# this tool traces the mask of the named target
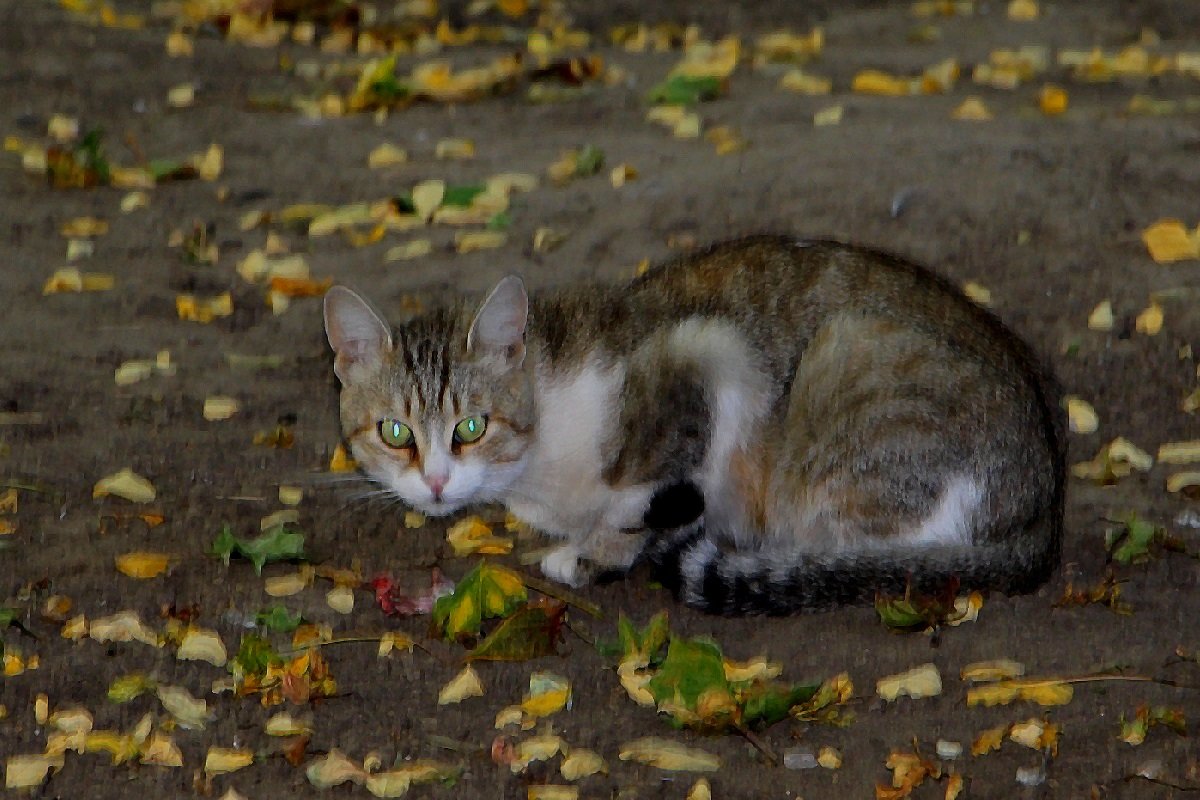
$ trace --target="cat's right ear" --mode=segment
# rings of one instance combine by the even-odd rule
[[[356,377],[378,368],[385,352],[392,348],[392,340],[389,327],[364,299],[348,288],[341,286],[333,286],[326,292],[324,300],[324,319],[327,338],[336,355],[334,367],[335,372],[343,384],[355,382]]]
[[[470,327],[467,338],[467,351],[485,359],[490,359],[506,368],[518,366],[522,363],[525,353],[524,337],[528,319],[528,297],[523,281],[516,275],[508,275],[495,286],[478,311]]]

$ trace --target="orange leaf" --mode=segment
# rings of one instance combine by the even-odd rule
[[[292,278],[280,276],[275,276],[270,279],[270,290],[291,297],[302,297],[321,296],[332,286],[332,279],[328,278],[320,281],[306,278]]]

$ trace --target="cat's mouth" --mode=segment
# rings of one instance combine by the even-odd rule
[[[466,501],[461,501],[443,498],[440,500],[434,500],[411,503],[413,508],[428,517],[436,517],[447,516],[456,513],[467,505]]]

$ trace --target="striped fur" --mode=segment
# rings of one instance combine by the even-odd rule
[[[842,244],[762,236],[722,243],[660,266],[626,287],[591,286],[528,298],[518,279],[504,279],[483,304],[466,300],[392,330],[354,294],[338,288],[326,300],[326,324],[342,384],[343,429],[365,471],[408,503],[429,513],[448,513],[474,502],[504,502],[514,514],[563,542],[541,562],[544,573],[557,580],[578,585],[600,572],[628,569],[640,556],[655,562],[689,605],[720,613],[791,613],[866,601],[879,589],[902,591],[907,583],[936,589],[953,577],[972,587],[1026,592],[1044,581],[1058,563],[1062,531],[1065,434],[1055,385],[1023,342],[943,279],[895,256]],[[417,435],[413,447],[401,453],[381,445],[376,429],[380,419],[403,419]],[[465,413],[487,416],[487,434],[468,447],[454,445],[452,427]],[[443,470],[448,480],[443,498],[430,495],[430,469]]]

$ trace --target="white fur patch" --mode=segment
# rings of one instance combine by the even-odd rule
[[[682,322],[672,331],[668,343],[670,353],[682,362],[694,364],[703,374],[711,404],[710,436],[704,464],[697,478],[706,500],[706,524],[710,530],[733,534],[739,546],[749,546],[755,535],[748,521],[740,518],[740,504],[735,498],[722,502],[729,489],[729,466],[734,453],[754,438],[755,428],[770,411],[770,386],[768,378],[758,366],[756,353],[744,336],[729,322],[694,316]]]
[[[687,548],[680,561],[680,571],[682,578],[683,597],[681,598],[685,604],[692,605],[703,604],[702,582],[707,566],[712,562],[720,557],[720,553],[716,545],[710,539],[702,538],[693,545]]]
[[[904,543],[910,545],[958,545],[971,543],[975,517],[982,503],[984,494],[978,483],[970,476],[958,475],[948,481],[937,504],[929,516],[904,537]]]

